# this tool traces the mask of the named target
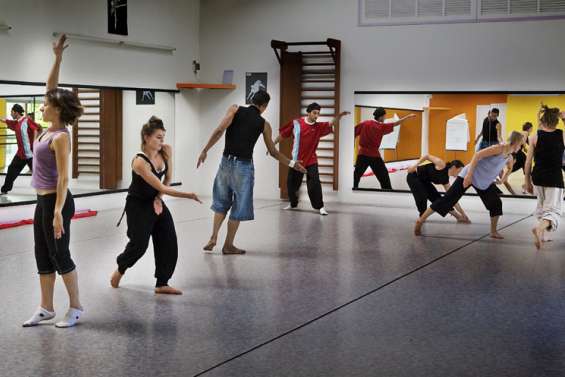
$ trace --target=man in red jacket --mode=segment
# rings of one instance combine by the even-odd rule
[[[11,110],[12,120],[0,118],[0,122],[6,123],[7,127],[11,130],[15,132],[18,147],[17,151],[8,168],[4,184],[0,189],[2,194],[6,194],[12,190],[14,181],[18,176],[26,165],[32,170],[32,152],[34,139],[41,130],[41,126],[37,124],[28,116],[24,116],[25,112],[21,105],[15,104]]]
[[[378,180],[382,189],[392,189],[389,174],[384,162],[380,155],[379,149],[383,136],[392,132],[395,126],[399,125],[406,120],[415,116],[414,114],[410,114],[394,123],[384,123],[386,113],[385,109],[381,107],[377,107],[373,114],[375,120],[367,120],[362,122],[355,126],[355,137],[359,137],[359,148],[354,173],[354,188],[358,188],[360,180],[369,165]]]
[[[350,112],[342,112],[336,115],[332,122],[316,122],[320,114],[321,106],[316,103],[312,103],[306,108],[307,113],[306,117],[293,120],[280,129],[280,134],[275,140],[275,144],[279,142],[281,138],[293,138],[292,158],[302,162],[307,171],[307,189],[311,204],[313,208],[319,211],[320,215],[329,215],[324,207],[321,183],[319,176],[318,162],[316,152],[320,139],[334,131],[334,125],[338,124],[341,118]],[[303,180],[303,173],[289,169],[287,180],[287,187],[290,204],[286,209],[292,209],[297,207],[298,203],[298,192]]]

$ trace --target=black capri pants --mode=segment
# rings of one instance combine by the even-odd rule
[[[57,195],[56,193],[44,195],[38,195],[34,216],[34,238],[35,244],[34,248],[37,267],[39,274],[50,274],[56,272],[62,275],[73,271],[76,267],[71,257],[69,248],[70,236],[70,224],[75,212],[74,200],[72,194],[68,190],[65,202],[62,209],[63,225],[64,232],[60,239],[55,239],[53,225],[54,211]]]
[[[468,188],[464,188],[463,183],[463,177],[457,177],[453,184],[444,196],[432,203],[431,208],[433,210],[444,217],[450,212],[453,207],[461,198]],[[473,186],[487,210],[489,209],[490,217],[495,217],[503,215],[502,208],[502,202],[497,191],[496,185],[493,183],[485,190],[480,190]]]

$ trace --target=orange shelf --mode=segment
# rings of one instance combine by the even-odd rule
[[[177,89],[221,89],[232,90],[236,88],[237,87],[233,84],[216,84],[196,83],[176,83]]]

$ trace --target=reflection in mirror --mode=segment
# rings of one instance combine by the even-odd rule
[[[96,193],[108,190],[128,188],[131,178],[131,158],[139,150],[141,126],[153,115],[162,118],[167,129],[166,143],[172,143],[174,132],[174,93],[170,92],[139,91],[152,95],[151,102],[142,97],[142,101],[137,98],[138,91],[103,88],[90,88],[66,87],[77,93],[84,108],[84,114],[75,125],[69,127],[71,138],[71,157],[72,165],[69,171],[69,187],[75,196]],[[6,84],[0,84],[0,120],[6,120],[0,123],[0,183],[1,187],[0,206],[36,200],[36,194],[31,185],[31,177],[33,140],[50,125],[43,121],[41,109],[43,103],[45,90],[43,86]]]
[[[355,108],[354,189],[389,189],[403,191],[411,190],[409,172],[432,178],[428,179],[439,192],[444,191],[446,180],[453,182],[456,175],[455,167],[468,164],[477,150],[506,141],[513,131],[519,131],[523,136],[524,144],[518,152],[513,154],[513,167],[508,166],[508,179],[502,183],[503,169],[497,182],[498,191],[506,195],[532,196],[524,190],[524,168],[528,146],[528,137],[538,130],[537,114],[541,103],[565,110],[565,95],[536,93],[526,94],[482,93],[439,93],[419,94],[355,93]],[[470,188],[467,193],[475,193]],[[406,119],[411,113],[415,116]]]

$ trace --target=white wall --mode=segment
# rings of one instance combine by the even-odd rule
[[[401,109],[408,109],[422,111],[424,107],[429,106],[429,101],[432,95],[416,94],[356,94],[354,97],[354,106],[362,106],[379,107]],[[373,119],[372,115],[369,119]]]
[[[154,115],[162,119],[166,130],[165,142],[175,147],[175,94],[167,92],[155,92],[155,105],[136,105],[136,92],[129,90],[123,90],[123,104],[122,108],[123,114],[123,170],[121,187],[127,187],[131,181],[131,160],[136,153],[140,151],[140,142],[141,144],[140,132],[143,125]],[[173,180],[176,178],[174,174],[176,169],[173,165]],[[174,153],[176,148],[173,148]]]
[[[178,49],[172,54],[153,51],[98,44],[82,41],[71,41],[71,47],[66,51],[60,78],[64,83],[174,89],[176,82],[194,80],[190,62],[198,57],[199,0],[134,0],[128,2],[128,17],[129,37],[114,36],[107,33],[107,2],[87,0],[17,0],[0,0],[0,23],[10,24],[14,28],[8,32],[0,32],[0,50],[3,55],[0,72],[0,80],[34,81],[45,82],[52,62],[51,40],[53,32],[63,32],[109,38],[123,39],[136,42],[174,46]]]
[[[271,39],[294,41],[324,40],[329,37],[342,40],[342,65],[341,108],[354,109],[354,90],[400,91],[471,90],[561,90],[565,87],[563,64],[565,60],[565,49],[559,49],[565,30],[565,20],[548,21],[375,27],[357,27],[357,0],[251,0],[234,2],[230,0],[207,0],[201,2],[200,49],[203,79],[218,80],[223,69],[234,69],[238,89],[221,98],[210,96],[203,97],[201,105],[202,128],[207,130],[215,123],[228,105],[235,102],[242,103],[244,98],[244,76],[246,71],[266,71],[269,75],[269,91],[272,96],[272,103],[266,115],[276,130],[279,116],[279,65],[270,46]],[[353,167],[353,116],[342,120],[340,139],[340,190],[336,198],[343,201],[364,202],[384,202],[387,195],[357,193],[351,191]],[[264,148],[258,143],[256,158],[256,197],[277,197],[278,170],[271,159],[262,156]],[[206,188],[212,183],[207,178],[203,183]]]
[[[71,45],[65,54],[60,77],[61,82],[74,84],[175,89],[177,82],[197,80],[192,71],[192,61],[199,59],[199,0],[129,0],[128,5],[128,18],[129,36],[124,37],[107,34],[106,1],[74,0],[20,0],[16,1],[0,0],[0,23],[10,24],[14,28],[8,32],[0,32],[0,49],[3,57],[0,64],[0,80],[42,82],[46,80],[53,59],[51,45],[53,32],[63,32],[126,40],[137,42],[174,46],[177,50],[172,54],[147,50],[127,48],[75,40],[70,41]],[[196,146],[191,147],[191,143],[196,143],[199,99],[196,93],[187,94],[183,93],[175,94],[176,102],[171,94],[157,93],[157,108],[138,107],[128,112],[127,105],[136,100],[124,92],[124,184],[128,184],[131,177],[129,166],[130,158],[139,149],[139,129],[147,119],[150,112],[164,118],[168,130],[167,141],[174,145],[175,160],[180,161],[188,159],[196,161]],[[179,165],[175,170],[175,180],[192,179],[195,172]],[[177,119],[181,122],[181,130],[176,136],[174,126]],[[168,96],[166,110],[160,107],[163,97]],[[28,89],[37,88],[21,86],[26,95]]]

